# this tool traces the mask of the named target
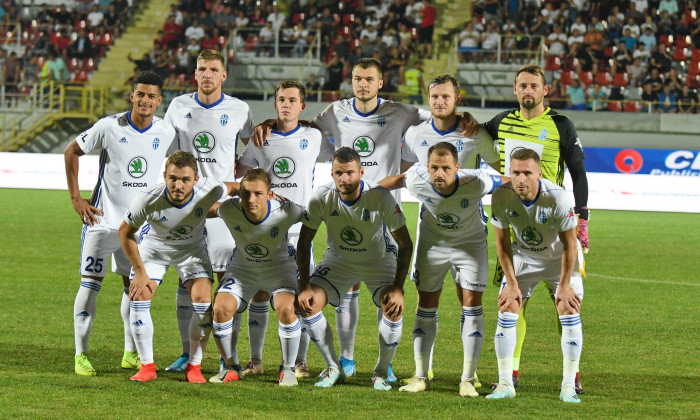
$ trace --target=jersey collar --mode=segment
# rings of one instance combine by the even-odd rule
[[[360,199],[364,189],[364,182],[362,179],[360,185],[358,188],[360,189],[360,193],[357,198],[351,202],[348,202],[344,200],[339,196],[340,201],[347,206],[350,207],[357,203]]]
[[[151,124],[143,130],[138,128],[132,121],[131,118],[131,111],[128,111],[126,115],[129,125],[135,130],[140,133],[144,133],[149,130],[152,126],[153,124],[153,120],[151,120]]]
[[[270,214],[271,204],[269,200],[267,202],[268,207],[267,209],[267,213],[263,219],[258,222],[255,222],[249,219],[244,209],[242,209],[243,214],[246,220],[250,223],[254,225],[258,225],[262,223],[268,218]]]
[[[448,129],[449,130],[443,131],[440,130],[435,126],[434,119],[435,118],[431,118],[430,122],[432,127],[435,132],[441,136],[444,136],[453,132],[456,130],[460,123],[460,119],[458,115],[455,125]]]
[[[377,105],[374,109],[367,113],[361,113],[356,107],[356,98],[353,98],[352,102],[353,108],[353,109],[356,113],[357,114],[362,117],[367,117],[375,113],[378,109],[381,103],[381,99],[377,96]]]
[[[296,124],[298,125],[292,130],[288,132],[282,132],[275,129],[272,129],[271,132],[285,137],[289,136],[297,132],[300,128],[300,124]]]
[[[551,108],[550,107],[546,107],[542,114],[534,118],[528,120],[524,118],[523,118],[522,114],[518,108],[517,113],[517,114],[521,121],[522,121],[526,124],[532,124],[548,116],[551,110]]]
[[[536,196],[533,200],[528,202],[521,199],[522,204],[526,207],[530,207],[536,202],[540,195],[542,189],[541,184],[541,179],[538,183],[538,192]]]
[[[459,175],[455,173],[455,187],[453,191],[448,194],[443,194],[438,191],[432,183],[430,183],[431,186],[434,192],[441,196],[441,197],[446,198],[450,197],[455,194],[459,186]]]
[[[196,92],[194,96],[195,101],[202,107],[206,109],[212,108],[222,102],[224,98],[224,94],[222,92],[220,99],[213,103],[209,105],[206,105],[199,101],[198,96],[198,92]]]

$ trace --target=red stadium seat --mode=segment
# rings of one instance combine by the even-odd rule
[[[606,58],[612,58],[613,55],[616,49],[616,47],[612,45],[608,45],[604,50],[605,59]]]
[[[578,77],[582,84],[586,85],[587,86],[593,83],[593,76],[591,72],[582,71],[578,73]]]
[[[671,35],[661,34],[663,35],[660,35],[658,40],[658,44],[662,44],[662,43],[669,47],[673,44],[673,36]]]
[[[347,37],[351,34],[351,28],[348,26],[339,26],[337,30],[337,34],[340,35]]]
[[[550,71],[555,71],[561,69],[561,59],[557,56],[551,56],[547,58],[545,65],[545,70]]]
[[[106,32],[101,35],[97,41],[97,45],[102,46],[107,46],[111,45],[113,41],[113,37],[110,33]]]
[[[338,13],[334,13],[333,16],[335,24],[338,25],[340,23],[341,19],[340,15]]]
[[[637,101],[629,101],[624,103],[624,112],[640,112],[641,106],[639,102]]]
[[[688,55],[688,49],[686,48],[681,48],[677,46],[674,50],[673,57],[674,62],[675,61],[684,61],[687,59]]]
[[[68,70],[72,72],[73,72],[81,68],[83,64],[82,61],[77,58],[73,57],[75,58],[70,58],[66,64]]]
[[[96,64],[94,59],[92,58],[88,58],[83,61],[83,63],[82,70],[87,71],[94,71],[96,67]]]
[[[256,49],[258,42],[258,37],[253,35],[251,35],[247,37],[247,38],[243,49],[247,51],[253,51]]]
[[[42,55],[41,57],[38,57],[36,63],[38,69],[41,69],[45,63],[45,59]]]
[[[89,76],[88,77],[88,72],[84,70],[79,70],[81,71],[76,72],[74,76],[73,81],[75,83],[79,83],[83,84],[88,82]]]
[[[577,59],[570,57],[566,57],[563,62],[562,65],[562,70],[566,71],[570,71],[575,70],[577,61]]]
[[[571,84],[575,77],[574,72],[572,71],[563,71],[561,74],[560,79],[560,83],[567,86]]]
[[[695,47],[697,48],[693,48],[691,55],[691,61],[694,62],[700,62],[700,47]]]
[[[305,13],[295,13],[292,17],[292,23],[295,24],[296,24],[305,19]]]
[[[624,87],[628,86],[629,82],[629,79],[627,73],[623,72],[619,72],[614,75],[613,80],[613,86],[616,87]]]
[[[350,13],[352,14],[347,14],[343,15],[342,20],[342,24],[347,26],[351,26],[355,24],[356,22],[356,17],[354,13]]]
[[[685,48],[691,46],[691,40],[689,35],[684,35],[686,36],[679,36],[676,41],[676,47]]]
[[[594,80],[602,86],[608,86],[612,82],[612,78],[609,72],[603,71],[599,71],[596,75]]]
[[[620,101],[608,101],[608,102],[607,106],[608,110],[615,112],[621,112],[622,110],[622,106]]]

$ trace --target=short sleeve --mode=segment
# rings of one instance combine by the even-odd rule
[[[318,194],[314,193],[309,203],[308,207],[305,211],[301,220],[302,223],[307,227],[316,231],[320,225],[322,221],[322,217],[323,205],[322,197]]]
[[[382,195],[381,208],[381,215],[384,222],[390,232],[393,232],[406,225],[406,220],[403,214],[400,206],[394,199],[389,190],[383,189],[379,190]]]
[[[413,148],[413,138],[415,135],[415,127],[409,127],[404,136],[404,142],[402,143],[401,154],[401,159],[408,162],[417,162],[418,158]]]
[[[124,220],[126,224],[133,228],[137,228],[141,226],[147,219],[147,214],[146,207],[149,199],[149,195],[145,192],[141,191],[132,202],[127,211]]]
[[[255,125],[253,117],[252,111],[249,106],[248,109],[248,116],[246,121],[243,127],[239,133],[239,137],[242,138],[250,138],[252,135],[254,131]]]
[[[559,232],[567,231],[571,229],[576,228],[578,221],[573,205],[568,197],[563,192],[557,195],[556,202],[556,206],[554,210],[554,215]]]
[[[88,153],[94,149],[101,150],[106,148],[106,138],[105,134],[108,121],[112,118],[108,117],[107,118],[101,119],[90,128],[82,133],[76,138],[76,142],[83,152]]]
[[[505,212],[505,198],[506,189],[500,188],[493,193],[493,197],[491,203],[491,222],[494,227],[501,229],[507,229],[510,225]]]

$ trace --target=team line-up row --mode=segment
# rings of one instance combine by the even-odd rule
[[[132,111],[102,119],[66,147],[66,170],[72,205],[84,223],[81,247],[81,282],[74,308],[76,374],[96,375],[87,355],[88,340],[107,260],[112,256],[112,270],[123,277],[122,315],[126,335],[122,367],[139,369],[132,381],[155,380],[150,301],[168,266],[176,267],[180,280],[176,302],[183,355],[165,370],[186,371],[189,382],[204,382],[200,364],[211,331],[221,356],[220,372],[208,381],[227,382],[262,372],[262,349],[270,302],[278,315],[282,360],[279,385],[292,386],[308,374],[305,358],[310,338],[327,363],[316,386],[329,387],[354,374],[354,337],[357,324],[359,285],[364,280],[378,309],[380,353],[372,380],[374,389],[391,390],[391,362],[402,333],[403,285],[414,249],[400,205],[399,188],[404,187],[422,203],[411,275],[420,294],[413,333],[416,373],[399,391],[418,392],[428,389],[432,373],[432,349],[437,329],[437,305],[446,273],[451,270],[462,306],[461,329],[465,360],[459,394],[464,397],[478,397],[476,369],[484,336],[482,296],[487,281],[486,220],[479,199],[493,192],[491,221],[496,233],[499,262],[495,281],[504,279],[499,296],[499,321],[495,336],[500,381],[488,398],[512,398],[519,381],[516,343],[524,338],[515,328],[525,323],[521,310],[538,281],[546,282],[561,318],[564,361],[561,400],[578,403],[581,390],[578,368],[582,342],[579,312],[583,289],[579,267],[588,248],[587,185],[581,144],[570,120],[542,105],[548,88],[541,67],[525,66],[516,73],[513,87],[521,108],[503,112],[479,127],[469,113],[458,115],[460,84],[452,75],[439,75],[429,83],[430,112],[377,97],[382,84],[381,64],[372,59],[360,59],[353,69],[354,98],[333,103],[310,123],[298,121],[304,106],[305,86],[293,81],[281,82],[274,93],[277,118],[255,127],[248,104],[220,92],[227,75],[219,52],[207,50],[200,54],[195,71],[198,91],[174,99],[163,120],[153,115],[161,100],[162,79],[150,72],[141,73],[133,80]],[[79,156],[101,149],[100,177],[90,199],[81,198],[77,180]],[[236,348],[241,312],[248,310],[251,360],[241,368]],[[326,225],[328,249],[315,269],[310,244],[322,221]],[[331,159],[332,184],[313,187],[315,161]],[[333,333],[321,310],[328,302],[335,306],[340,358],[333,347]],[[574,183],[575,207],[561,187],[566,165]],[[481,159],[512,180],[492,176],[478,169]],[[165,183],[156,185],[157,169],[167,154]],[[249,145],[236,161],[237,138]],[[213,272],[220,282],[212,305]]]

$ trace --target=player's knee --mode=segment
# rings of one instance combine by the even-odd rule
[[[231,299],[217,299],[213,307],[213,313],[214,321],[219,322],[224,322],[229,320],[233,317],[235,312],[237,308],[236,300],[231,295]]]
[[[579,310],[566,302],[562,301],[560,301],[557,305],[557,310],[559,315],[569,315],[578,314]]]
[[[270,300],[270,294],[265,291],[261,290],[256,293],[252,299],[253,302],[266,302]]]
[[[483,293],[468,290],[464,290],[463,294],[462,305],[468,307],[478,306],[482,305],[482,297]]]
[[[403,315],[403,311],[402,309],[398,311],[399,312],[392,315],[389,315],[386,311],[386,309],[383,309],[383,314],[388,320],[392,322],[396,322],[400,320],[401,319]]]
[[[281,307],[275,309],[278,317],[279,321],[285,324],[289,324],[294,322],[297,318],[293,305],[289,304],[287,305],[281,305]]]

